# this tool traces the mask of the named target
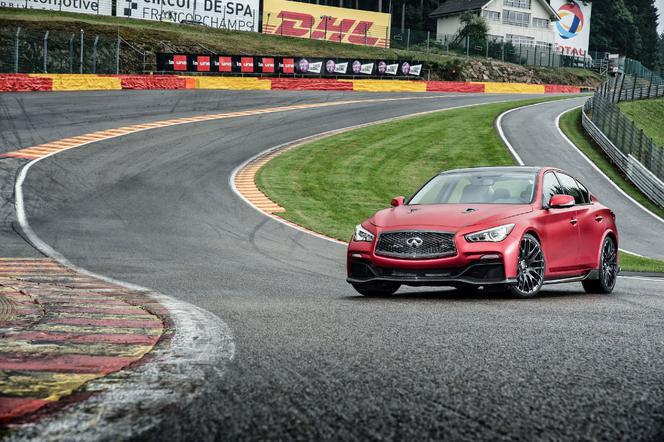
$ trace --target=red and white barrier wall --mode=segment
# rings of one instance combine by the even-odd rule
[[[382,80],[362,79],[358,80],[311,78],[276,78],[201,76],[191,77],[171,75],[118,75],[66,74],[0,74],[0,92],[53,91],[108,90],[138,89],[142,90],[159,89],[216,89],[239,90],[320,90],[376,92],[442,92],[465,93],[519,93],[530,94],[581,93],[581,88],[577,86],[555,85],[541,85],[518,83],[472,82],[418,81]]]

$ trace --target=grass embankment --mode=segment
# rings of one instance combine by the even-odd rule
[[[514,160],[494,130],[493,124],[498,115],[509,109],[556,98],[493,104],[435,113],[355,130],[316,141],[287,152],[275,158],[258,172],[256,182],[263,192],[287,210],[280,216],[313,230],[341,240],[348,240],[355,225],[376,211],[388,206],[390,199],[395,196],[412,194],[424,182],[439,171],[463,167],[514,165]],[[621,253],[621,265],[625,271],[664,272],[664,262]]]
[[[494,104],[441,112],[363,128],[319,140],[280,155],[259,170],[256,180],[259,187],[265,194],[285,208],[284,218],[335,238],[347,240],[356,224],[378,210],[386,207],[394,196],[411,194],[433,175],[443,170],[465,167],[515,165],[514,160],[496,133],[493,124],[498,115],[509,109],[546,100],[536,99]]]
[[[579,149],[588,157],[615,183],[625,192],[641,204],[664,219],[664,209],[654,203],[634,186],[605,155],[602,150],[585,131],[581,122],[581,109],[577,109],[565,114],[560,120],[560,126],[562,130]]]
[[[664,98],[659,99],[642,100],[622,102],[618,105],[621,109],[629,118],[633,120],[638,127],[643,130],[645,134],[652,138],[655,143],[660,147],[664,147]]]
[[[24,37],[32,35],[36,44],[40,44],[45,30],[50,30],[52,44],[59,36],[68,39],[71,33],[78,34],[82,28],[87,36],[99,35],[113,40],[118,34],[133,46],[149,53],[147,60],[148,69],[154,69],[154,52],[175,52],[206,53],[210,51],[228,54],[327,57],[386,59],[408,58],[423,61],[431,71],[431,80],[482,80],[468,75],[469,70],[465,69],[468,59],[452,54],[427,53],[371,47],[247,32],[241,32],[161,22],[28,9],[0,8],[0,28],[6,28],[7,44],[11,43],[16,26],[21,26]],[[589,86],[598,86],[602,81],[599,75],[589,70],[568,68],[554,69],[521,66],[493,61],[489,62],[482,58],[472,58],[475,62],[484,63],[488,66],[489,81],[529,82]],[[131,50],[124,50],[121,54],[121,69],[125,72],[140,72],[144,66],[141,54]]]

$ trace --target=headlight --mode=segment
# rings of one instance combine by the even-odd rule
[[[507,238],[515,226],[515,224],[509,224],[477,232],[472,233],[465,235],[465,239],[469,242],[500,242]]]
[[[361,224],[356,226],[354,235],[353,236],[354,241],[363,242],[373,242],[374,238],[375,238],[373,234],[362,227],[362,225]]]

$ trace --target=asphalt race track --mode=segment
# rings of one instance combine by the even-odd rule
[[[231,171],[249,157],[278,144],[328,130],[421,111],[518,97],[473,95],[439,98],[417,94],[418,98],[389,104],[378,102],[213,121],[142,132],[73,149],[35,164],[24,186],[29,220],[36,234],[75,263],[95,272],[153,288],[216,313],[232,328],[237,353],[210,407],[205,429],[182,426],[193,441],[210,431],[222,440],[295,439],[604,439],[661,440],[664,436],[664,284],[656,280],[621,278],[613,296],[584,295],[580,283],[546,288],[538,299],[521,301],[483,294],[469,296],[454,290],[403,290],[390,299],[361,298],[344,281],[344,247],[294,230],[256,212],[233,193],[228,182]],[[309,102],[383,98],[375,94],[190,91],[126,91],[115,93],[0,94],[1,145],[6,150],[103,128],[203,113]],[[562,147],[537,107],[505,120],[507,134],[529,163]],[[637,215],[622,229],[635,253],[649,245],[636,240],[659,228],[645,215]],[[589,170],[575,158],[559,154],[557,164],[576,172]],[[550,113],[577,105],[579,100],[560,103]],[[594,177],[588,185],[601,196]],[[537,123],[519,124],[527,116]],[[516,143],[527,138],[530,148]],[[66,107],[67,113],[50,113]]]

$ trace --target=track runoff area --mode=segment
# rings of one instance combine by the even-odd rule
[[[653,384],[658,372],[642,366],[638,353],[658,354],[643,343],[656,338],[659,281],[624,280],[613,297],[581,296],[573,286],[553,290],[534,302],[523,303],[499,298],[459,298],[448,292],[413,292],[393,300],[357,301],[343,281],[342,247],[267,220],[231,192],[226,182],[238,165],[267,149],[324,132],[425,111],[515,99],[501,96],[366,96],[337,92],[335,97],[311,92],[209,92],[211,101],[232,97],[237,109],[215,109],[216,113],[139,117],[155,98],[148,92],[133,98],[137,116],[133,124],[120,124],[127,102],[115,109],[113,101],[126,98],[109,96],[108,120],[86,123],[87,131],[72,128],[72,123],[85,122],[99,96],[74,94],[56,98],[76,101],[80,109],[72,115],[56,117],[51,128],[37,128],[30,119],[54,102],[47,96],[21,96],[29,120],[11,130],[16,139],[45,140],[14,148],[1,162],[13,171],[33,163],[20,186],[25,215],[18,220],[27,239],[55,260],[39,260],[34,251],[17,248],[24,255],[4,264],[2,294],[12,292],[13,305],[40,305],[41,313],[22,309],[31,333],[57,334],[57,341],[15,338],[14,351],[47,359],[56,368],[26,373],[26,385],[39,385],[34,376],[64,374],[62,367],[70,365],[69,392],[95,392],[68,408],[55,407],[35,421],[14,427],[15,434],[26,437],[61,432],[58,422],[81,422],[95,412],[104,420],[103,405],[93,398],[111,390],[108,386],[87,391],[92,378],[115,372],[142,372],[131,360],[156,345],[156,367],[177,349],[180,315],[188,311],[211,312],[187,325],[203,328],[218,320],[220,359],[206,362],[219,368],[223,376],[208,378],[194,407],[207,421],[195,423],[205,437],[359,437],[382,433],[394,438],[431,436],[464,439],[527,436],[538,428],[562,438],[598,432],[586,426],[589,406],[605,435],[654,436],[662,426],[656,415],[643,410],[639,403],[661,404],[662,392]],[[146,427],[156,434],[192,434],[194,420],[177,419],[178,405],[167,402],[161,416]],[[100,336],[99,329],[130,340],[132,333],[155,338],[121,346],[69,342],[67,336]],[[56,402],[56,393],[35,389],[13,394],[26,400],[24,410],[42,400]],[[82,357],[107,361],[80,371]],[[101,434],[119,434],[113,424],[99,427]],[[212,398],[223,407],[199,406],[202,399]],[[130,424],[125,435],[146,436]],[[74,297],[81,301],[72,309],[63,302]],[[513,144],[522,134],[507,133]],[[270,106],[256,105],[256,98],[263,98]],[[18,369],[7,364],[2,373]]]

